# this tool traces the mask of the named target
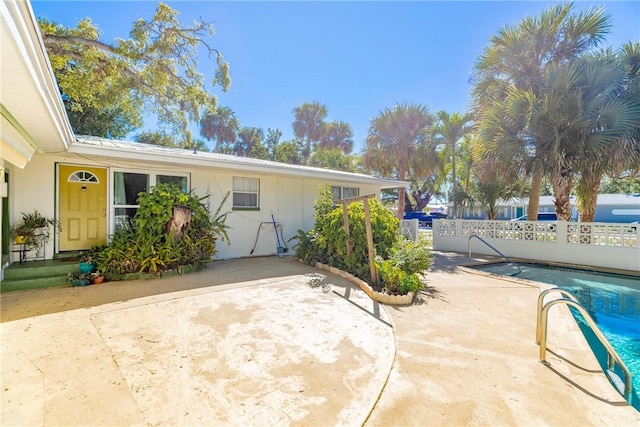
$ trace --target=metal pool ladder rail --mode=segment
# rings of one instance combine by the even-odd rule
[[[472,238],[476,238],[493,250],[505,259],[509,263],[518,269],[518,272],[509,275],[514,276],[522,273],[520,266],[512,261],[512,260],[490,244],[485,240],[478,235],[472,234],[468,239],[468,250],[469,258],[471,258],[472,252],[471,254],[470,243]]]
[[[547,324],[548,312],[551,307],[557,304],[564,304],[577,309],[585,320],[607,352],[608,356],[607,371],[604,372],[609,378],[617,390],[629,403],[631,402],[632,382],[632,375],[619,356],[602,333],[586,310],[570,292],[555,288],[551,288],[540,293],[537,304],[536,341],[540,348],[539,356],[540,362],[548,366],[551,365],[546,360]],[[545,296],[552,292],[556,292],[561,293],[562,297],[543,304]],[[614,371],[616,362],[624,375],[624,383]]]

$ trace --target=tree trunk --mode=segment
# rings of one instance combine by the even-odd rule
[[[455,219],[457,218],[457,197],[456,190],[457,192],[456,181],[456,165],[455,158],[456,154],[455,145],[455,141],[453,141],[452,146],[452,176],[453,208],[453,213],[452,218]]]
[[[398,190],[398,202],[397,219],[402,220],[404,215],[404,211],[406,192],[406,187],[401,186]],[[406,173],[405,166],[403,166],[401,160],[401,166],[397,173],[399,181],[404,181]]]
[[[188,206],[177,205],[173,205],[172,214],[173,212],[172,219],[165,224],[164,231],[172,236],[174,241],[180,240],[185,230],[189,227],[191,218],[191,210]]]
[[[580,222],[594,222],[595,214],[597,203],[597,196],[600,188],[601,178],[600,176],[590,175],[583,175],[579,187],[581,190],[578,195],[579,219]]]
[[[531,186],[527,211],[527,220],[532,221],[536,221],[539,208],[539,201],[542,182],[542,179],[544,175],[544,171],[542,165],[539,160],[534,160],[533,167],[531,182]]]
[[[558,220],[563,221],[571,221],[571,214],[570,195],[572,184],[572,180],[573,174],[565,164],[565,158],[559,155],[559,160],[556,161],[551,173],[551,182],[554,192],[555,199],[554,202],[556,212]]]
[[[401,186],[398,190],[398,206],[397,215],[398,219],[402,220],[404,215],[405,198],[406,192],[406,188]]]

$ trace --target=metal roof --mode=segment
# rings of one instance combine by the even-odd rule
[[[379,178],[363,174],[340,171],[307,166],[288,164],[266,160],[223,154],[160,146],[123,140],[115,140],[92,136],[77,135],[75,142],[68,148],[70,153],[126,160],[142,161],[146,163],[167,164],[183,166],[213,168],[234,171],[251,171],[256,173],[324,179],[347,182],[378,185],[382,188],[397,188],[401,186],[409,186],[410,182]]]

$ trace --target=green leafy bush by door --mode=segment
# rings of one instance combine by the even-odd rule
[[[117,230],[111,237],[109,244],[103,247],[92,249],[99,269],[110,276],[132,273],[145,273],[158,274],[171,270],[180,270],[185,266],[198,266],[208,262],[217,254],[216,245],[219,238],[228,242],[226,220],[228,212],[221,213],[229,194],[225,195],[215,213],[211,214],[205,202],[209,196],[197,197],[192,192],[184,194],[177,186],[162,184],[151,189],[150,193],[140,193],[138,199],[139,207],[134,218],[120,224]],[[181,213],[180,229],[174,228],[176,209]]]

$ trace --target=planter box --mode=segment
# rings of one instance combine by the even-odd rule
[[[319,262],[317,262],[316,267],[320,269],[326,270],[341,277],[357,286],[367,294],[371,299],[387,305],[410,305],[415,297],[415,292],[410,292],[406,295],[391,295],[375,291],[368,283],[358,278],[347,272],[338,269],[332,266],[329,266]]]

